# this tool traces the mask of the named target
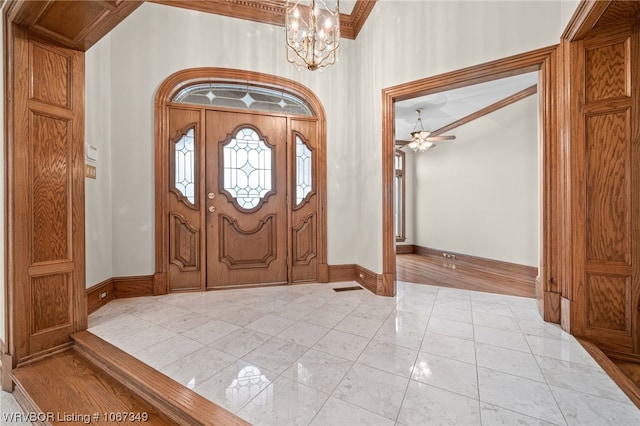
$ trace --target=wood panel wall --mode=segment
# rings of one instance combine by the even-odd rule
[[[23,28],[8,23],[9,47],[7,122],[7,206],[8,210],[7,245],[9,328],[7,347],[14,366],[71,343],[70,333],[86,328],[87,318],[84,259],[84,54],[34,38]]]
[[[583,39],[571,43],[569,60],[571,64],[571,158],[571,194],[573,286],[570,302],[565,303],[570,310],[570,329],[573,334],[586,337],[605,349],[627,353],[638,353],[640,349],[638,322],[640,297],[640,270],[637,247],[640,242],[640,224],[638,220],[640,197],[640,116],[638,107],[640,88],[640,72],[637,65],[640,42],[638,26],[592,31]]]

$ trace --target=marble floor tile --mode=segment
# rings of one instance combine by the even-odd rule
[[[632,403],[629,399],[616,384],[612,382],[609,376],[599,367],[593,367],[582,364],[573,363],[552,358],[537,356],[536,359],[548,384],[552,386],[570,389],[580,392],[625,403]]]
[[[329,311],[321,309],[316,309],[300,320],[305,322],[329,328],[333,328],[345,318],[347,314],[334,311]]]
[[[332,329],[324,327],[300,321],[298,321],[281,332],[276,336],[282,339],[292,341],[302,346],[311,347],[327,334]]]
[[[177,361],[182,357],[190,354],[205,346],[203,344],[180,335],[178,335],[163,341],[139,351],[133,353],[134,356],[154,368],[159,369],[169,364]]]
[[[531,352],[527,341],[523,335],[519,332],[508,331],[476,325],[474,325],[475,337],[476,342],[488,344],[514,350],[525,352]]]
[[[553,358],[576,363],[584,364],[589,366],[598,367],[597,363],[577,341],[572,337],[569,339],[559,339],[528,335],[524,335],[532,352],[536,355]]]
[[[475,311],[473,314],[473,324],[475,325],[498,329],[507,331],[511,331],[520,333],[521,331],[520,327],[518,323],[515,318],[508,317],[484,313],[484,312]]]
[[[294,342],[273,337],[241,358],[248,362],[279,373],[283,372],[292,365],[294,361],[298,359],[301,355],[310,348],[302,346]]]
[[[382,320],[372,320],[352,315],[348,315],[339,323],[335,327],[336,330],[356,335],[367,338],[372,338],[380,328],[384,321]]]
[[[434,333],[426,332],[423,339],[420,351],[445,357],[472,364],[476,363],[475,345],[473,341]]]
[[[364,365],[356,363],[335,390],[332,396],[353,404],[393,420],[397,418],[409,378],[405,378]]]
[[[397,323],[386,321],[378,330],[373,339],[379,341],[397,345],[412,349],[420,349],[425,331],[423,327],[404,326]]]
[[[311,426],[394,426],[394,421],[362,408],[334,397],[330,397],[318,413],[311,423]]]
[[[358,363],[370,366],[390,373],[409,378],[411,376],[418,352],[419,351],[388,343],[372,340],[357,360]]]
[[[320,391],[331,394],[342,380],[352,366],[354,362],[331,354],[310,349],[291,365],[283,374],[284,376]]]
[[[32,426],[32,422],[22,421],[27,419],[22,415],[26,415],[25,410],[23,410],[15,399],[12,393],[10,393],[0,390],[0,426]]]
[[[550,392],[547,384],[481,367],[478,367],[478,374],[479,392],[481,401],[552,423],[563,424],[564,418],[556,402]]]
[[[328,333],[313,346],[314,349],[354,361],[358,358],[369,342],[369,339],[336,330],[333,330]]]
[[[242,289],[114,300],[89,316],[89,330],[226,409],[255,424],[372,425],[420,426],[436,424],[459,425],[562,425],[635,426],[640,424],[639,411],[572,336],[541,319],[534,299],[409,283],[399,281],[395,298],[377,296],[365,290],[337,293],[332,288],[356,285],[351,282]]]
[[[240,360],[230,365],[199,385],[194,388],[194,391],[211,401],[224,408],[232,412],[236,413],[263,390],[275,380],[278,374],[244,361]]]
[[[603,425],[636,426],[640,423],[640,410],[635,405],[623,403],[591,395],[584,394],[562,388],[551,386],[551,390],[569,426],[598,426]]]
[[[206,345],[211,343],[240,329],[239,326],[226,322],[208,317],[208,321],[182,333],[183,336],[187,337],[200,342]]]
[[[405,425],[459,425],[472,426],[481,424],[479,404],[478,400],[456,394],[422,383],[411,380],[408,387],[398,418],[398,422]]]
[[[410,379],[423,383],[474,399],[478,400],[478,387],[476,367],[474,365],[428,353],[420,352],[415,362],[415,366]]]
[[[245,326],[245,328],[251,329],[258,332],[269,335],[274,336],[293,324],[297,320],[274,314],[268,314]]]
[[[223,352],[239,358],[245,355],[268,340],[270,336],[251,330],[245,328],[241,328],[222,337],[210,344],[210,346]]]
[[[480,405],[482,421],[482,426],[511,426],[515,425],[522,426],[558,426],[551,423],[508,410],[486,403],[481,403]]]
[[[279,377],[264,389],[239,411],[238,415],[255,425],[308,425],[327,400],[329,395],[284,377]]]
[[[456,337],[468,340],[474,340],[474,333],[472,324],[463,322],[431,317],[428,324],[427,329],[428,332],[440,334],[452,337]]]
[[[226,367],[237,361],[238,359],[208,346],[206,346],[198,350],[162,367],[161,372],[187,387],[193,389]]]
[[[476,358],[478,366],[538,381],[544,382],[545,379],[533,354],[529,353],[476,342]]]

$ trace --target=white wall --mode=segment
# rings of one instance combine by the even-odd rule
[[[525,99],[457,128],[448,134],[456,134],[457,138],[454,142],[441,142],[436,148],[425,153],[415,153],[416,171],[415,199],[416,203],[416,245],[531,266],[538,267],[539,205],[537,95]]]
[[[355,60],[360,69],[358,92],[360,96],[359,112],[355,126],[359,129],[357,150],[361,163],[355,184],[362,189],[358,198],[359,215],[364,219],[358,222],[359,245],[356,263],[377,272],[382,271],[381,161],[381,89],[402,83],[540,48],[558,43],[565,24],[562,20],[560,2],[546,1],[499,1],[495,2],[483,1],[402,1],[380,0],[376,5],[356,41]]]
[[[557,2],[413,1],[379,0],[356,41],[343,40],[340,62],[321,73],[297,70],[285,60],[283,28],[148,3],[143,5],[108,35],[111,59],[111,105],[87,96],[87,113],[99,118],[111,110],[112,212],[111,236],[106,226],[97,240],[112,239],[112,275],[117,276],[152,274],[154,270],[153,127],[153,102],[156,89],[165,78],[175,71],[191,67],[210,66],[245,69],[278,75],[296,80],[313,90],[324,104],[328,127],[328,260],[330,264],[356,263],[376,272],[381,272],[381,89],[393,85],[558,43],[569,8]],[[88,276],[101,277],[95,260],[88,268]],[[90,82],[98,77],[87,74],[88,85],[101,86]],[[101,188],[95,194],[106,196]],[[110,55],[101,51],[95,56]]]
[[[352,113],[355,100],[343,92],[337,92],[335,88],[347,88],[357,83],[357,77],[347,71],[350,67],[352,42],[346,40],[342,42],[340,63],[322,72],[299,71],[285,60],[283,28],[149,3],[145,3],[114,30],[87,53],[93,63],[100,64],[105,56],[111,55],[108,75],[87,73],[87,82],[97,90],[105,89],[102,83],[93,80],[110,76],[112,106],[108,101],[87,95],[87,114],[97,118],[111,113],[111,134],[105,138],[111,146],[112,173],[111,178],[112,200],[106,200],[106,187],[98,190],[87,189],[103,199],[95,205],[107,205],[111,202],[113,214],[111,232],[107,227],[97,230],[96,240],[112,239],[112,276],[146,275],[154,273],[154,137],[153,110],[155,93],[158,87],[170,74],[186,68],[211,66],[244,69],[279,75],[298,81],[313,90],[324,105],[327,115],[328,189],[329,263],[354,263],[354,243],[357,218],[354,207],[357,188],[354,177],[358,161],[356,157]],[[86,283],[91,286],[100,275],[97,260],[87,267],[87,276],[97,277]]]
[[[96,179],[85,179],[86,266],[86,282],[87,288],[114,276],[112,265],[113,261],[112,220],[112,166],[111,157],[112,153],[111,86],[111,46],[110,37],[105,37],[85,53],[85,73],[86,77],[85,96],[87,103],[85,121],[85,142],[99,149],[97,163],[88,163],[96,166]]]

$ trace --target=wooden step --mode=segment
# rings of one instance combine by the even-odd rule
[[[205,398],[107,342],[87,331],[82,331],[71,335],[75,343],[74,349],[126,387],[154,407],[161,413],[181,425],[250,425],[246,421],[213,403]]]
[[[106,424],[137,425],[141,424],[160,425],[249,425],[245,421],[96,336],[86,331],[72,334],[74,342],[73,348],[13,370],[12,375],[15,385],[14,395],[26,412],[43,413],[36,419],[35,424],[68,424],[73,421],[77,423]]]

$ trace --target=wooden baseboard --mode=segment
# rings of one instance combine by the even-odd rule
[[[115,298],[114,293],[113,277],[106,280],[91,287],[86,290],[87,300],[88,314],[91,314]]]
[[[343,264],[341,265],[328,265],[328,275],[330,283],[335,282],[351,281],[355,281],[356,277],[356,264]]]
[[[11,372],[13,368],[13,357],[9,354],[5,353],[4,348],[1,354],[2,358],[2,368],[0,372],[0,377],[2,390],[8,392],[13,392],[13,381],[11,376]]]
[[[410,254],[415,253],[415,250],[414,245],[410,244],[405,244],[401,245],[396,245],[396,254]]]
[[[413,245],[413,253],[428,256],[433,256],[439,258],[444,258],[448,261],[459,263],[466,263],[475,267],[493,271],[498,271],[503,273],[516,275],[524,277],[530,278],[533,282],[538,275],[538,268],[530,266],[518,264],[459,253],[450,251],[430,248],[417,245]],[[444,254],[450,255],[454,257],[445,257]]]
[[[609,359],[616,360],[640,364],[640,354],[627,353],[606,349],[601,349]]]
[[[126,298],[137,297],[152,296],[154,293],[154,278],[153,274],[148,276],[112,277],[114,298]]]
[[[377,274],[359,265],[356,265],[356,274],[355,281],[357,282],[370,291],[375,294],[378,294],[378,289],[382,287],[382,274]]]

